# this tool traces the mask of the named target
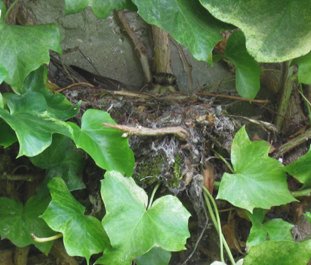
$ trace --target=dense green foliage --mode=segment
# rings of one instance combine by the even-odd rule
[[[6,24],[4,3],[0,1],[1,14],[0,31],[0,82],[4,82],[11,87],[11,92],[0,94],[0,146],[8,148],[17,141],[19,145],[19,156],[29,157],[34,165],[47,170],[46,180],[34,196],[27,199],[25,204],[10,198],[0,198],[0,235],[19,247],[33,244],[44,253],[48,253],[52,243],[37,244],[31,237],[31,232],[46,238],[58,232],[62,234],[67,254],[85,257],[88,263],[92,254],[103,253],[96,264],[130,265],[134,259],[140,265],[150,264],[159,265],[168,264],[170,257],[169,251],[182,251],[189,236],[188,225],[189,213],[176,197],[169,195],[159,198],[153,202],[131,177],[134,167],[134,156],[126,138],[117,130],[105,127],[103,123],[115,123],[107,112],[90,109],[83,114],[80,126],[68,120],[78,113],[80,104],[73,106],[63,95],[50,92],[47,86],[47,71],[45,65],[49,63],[49,50],[61,53],[59,29],[54,25],[19,26]],[[239,94],[249,98],[255,97],[259,89],[259,62],[279,62],[303,56],[292,62],[299,65],[298,79],[302,82],[311,83],[310,77],[311,21],[309,14],[310,1],[304,0],[298,6],[293,0],[255,1],[199,1],[177,0],[156,1],[136,0],[110,1],[66,0],[65,5],[66,13],[76,13],[90,5],[97,16],[103,18],[110,14],[112,10],[126,8],[136,9],[145,22],[164,28],[175,39],[190,50],[196,59],[212,62],[212,52],[215,46],[222,38],[221,32],[234,29],[223,56],[236,67],[236,83]],[[231,156],[234,172],[225,173],[220,184],[218,198],[226,200],[235,206],[247,210],[253,226],[248,241],[250,251],[244,264],[277,264],[281,259],[284,264],[306,264],[309,257],[311,241],[294,243],[289,232],[292,225],[280,219],[266,221],[264,210],[296,200],[287,188],[286,173],[292,175],[306,187],[310,187],[310,152],[296,161],[285,167],[278,161],[268,156],[269,146],[266,142],[250,142],[244,127],[236,135],[233,142]],[[101,221],[93,216],[85,215],[85,208],[72,196],[71,191],[85,188],[81,176],[84,151],[106,172],[101,184],[101,196],[106,208],[106,214]],[[305,216],[310,219],[310,213]]]

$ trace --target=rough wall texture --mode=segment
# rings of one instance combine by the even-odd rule
[[[119,26],[112,17],[102,20],[97,19],[89,9],[74,15],[64,15],[64,4],[63,0],[57,0],[51,1],[41,0],[29,1],[26,4],[33,14],[38,23],[57,23],[60,27],[63,39],[62,46],[64,51],[63,56],[64,63],[76,65],[80,67],[95,73],[118,80],[133,87],[140,87],[144,84],[144,79],[141,67],[136,55],[135,50],[125,34],[121,31]],[[185,51],[186,56],[192,67],[193,90],[204,87],[210,91],[220,91],[224,89],[234,89],[234,79],[231,73],[218,63],[211,66],[204,62],[199,62],[193,59],[191,55]],[[178,51],[175,44],[171,43],[172,59],[172,69],[177,78],[178,84],[180,89],[185,92],[189,92],[189,80]],[[136,33],[143,39],[145,43],[150,44],[150,34],[148,26],[143,23],[134,13],[129,13],[128,18]],[[149,45],[150,50],[151,52],[151,45]]]

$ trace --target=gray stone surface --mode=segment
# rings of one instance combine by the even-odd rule
[[[28,0],[26,3],[36,19],[38,23],[57,23],[61,29],[62,37],[62,47],[64,51],[63,58],[64,63],[76,65],[80,67],[95,73],[118,80],[133,87],[140,87],[144,84],[144,79],[140,64],[132,45],[128,40],[127,36],[121,32],[119,26],[111,16],[102,21],[96,18],[90,9],[84,11],[77,14],[69,15],[64,15],[64,4],[63,0],[46,1],[47,0]],[[195,60],[185,51],[188,59],[192,66],[193,89],[205,87],[210,91],[220,91],[226,89],[234,90],[234,79],[232,75],[229,71],[219,64],[215,64],[211,66],[204,62],[199,62]],[[171,47],[172,55],[172,68],[177,78],[179,87],[182,91],[189,92],[188,78],[175,45],[172,43]],[[129,14],[129,19],[133,28],[138,35],[144,39],[147,44],[149,35],[148,28],[135,14]]]

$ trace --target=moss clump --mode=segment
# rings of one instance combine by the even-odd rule
[[[159,179],[159,178],[162,173],[163,166],[165,163],[165,158],[160,154],[153,157],[147,158],[145,158],[137,165],[135,174],[134,175],[134,179],[146,186],[150,185],[160,180]]]
[[[172,188],[176,188],[178,187],[183,176],[182,175],[182,160],[180,155],[178,153],[175,157],[175,161],[172,167],[173,171],[173,175],[171,179],[168,181],[168,185]]]

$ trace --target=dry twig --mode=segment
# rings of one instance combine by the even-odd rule
[[[302,134],[292,139],[278,148],[277,152],[273,155],[276,157],[281,157],[286,153],[309,140],[311,137],[311,129],[308,129]]]
[[[63,88],[58,89],[57,92],[59,92],[59,93],[69,89],[73,88],[77,86],[84,86],[93,87],[95,86],[91,84],[86,82],[79,82],[77,83],[73,83]]]
[[[148,58],[147,54],[147,50],[143,43],[142,43],[136,35],[132,28],[131,28],[127,19],[124,11],[118,11],[114,14],[123,30],[125,31],[133,44],[135,49],[137,52],[142,68],[146,81],[146,82],[150,82],[151,80],[151,72]]]
[[[116,129],[121,131],[125,133],[124,137],[131,136],[131,135],[142,136],[156,136],[173,135],[177,136],[180,139],[185,141],[188,139],[189,135],[187,131],[183,128],[180,126],[173,127],[155,128],[148,128],[140,126],[138,127],[133,127],[124,125],[105,123],[103,123],[104,126],[110,128]]]

